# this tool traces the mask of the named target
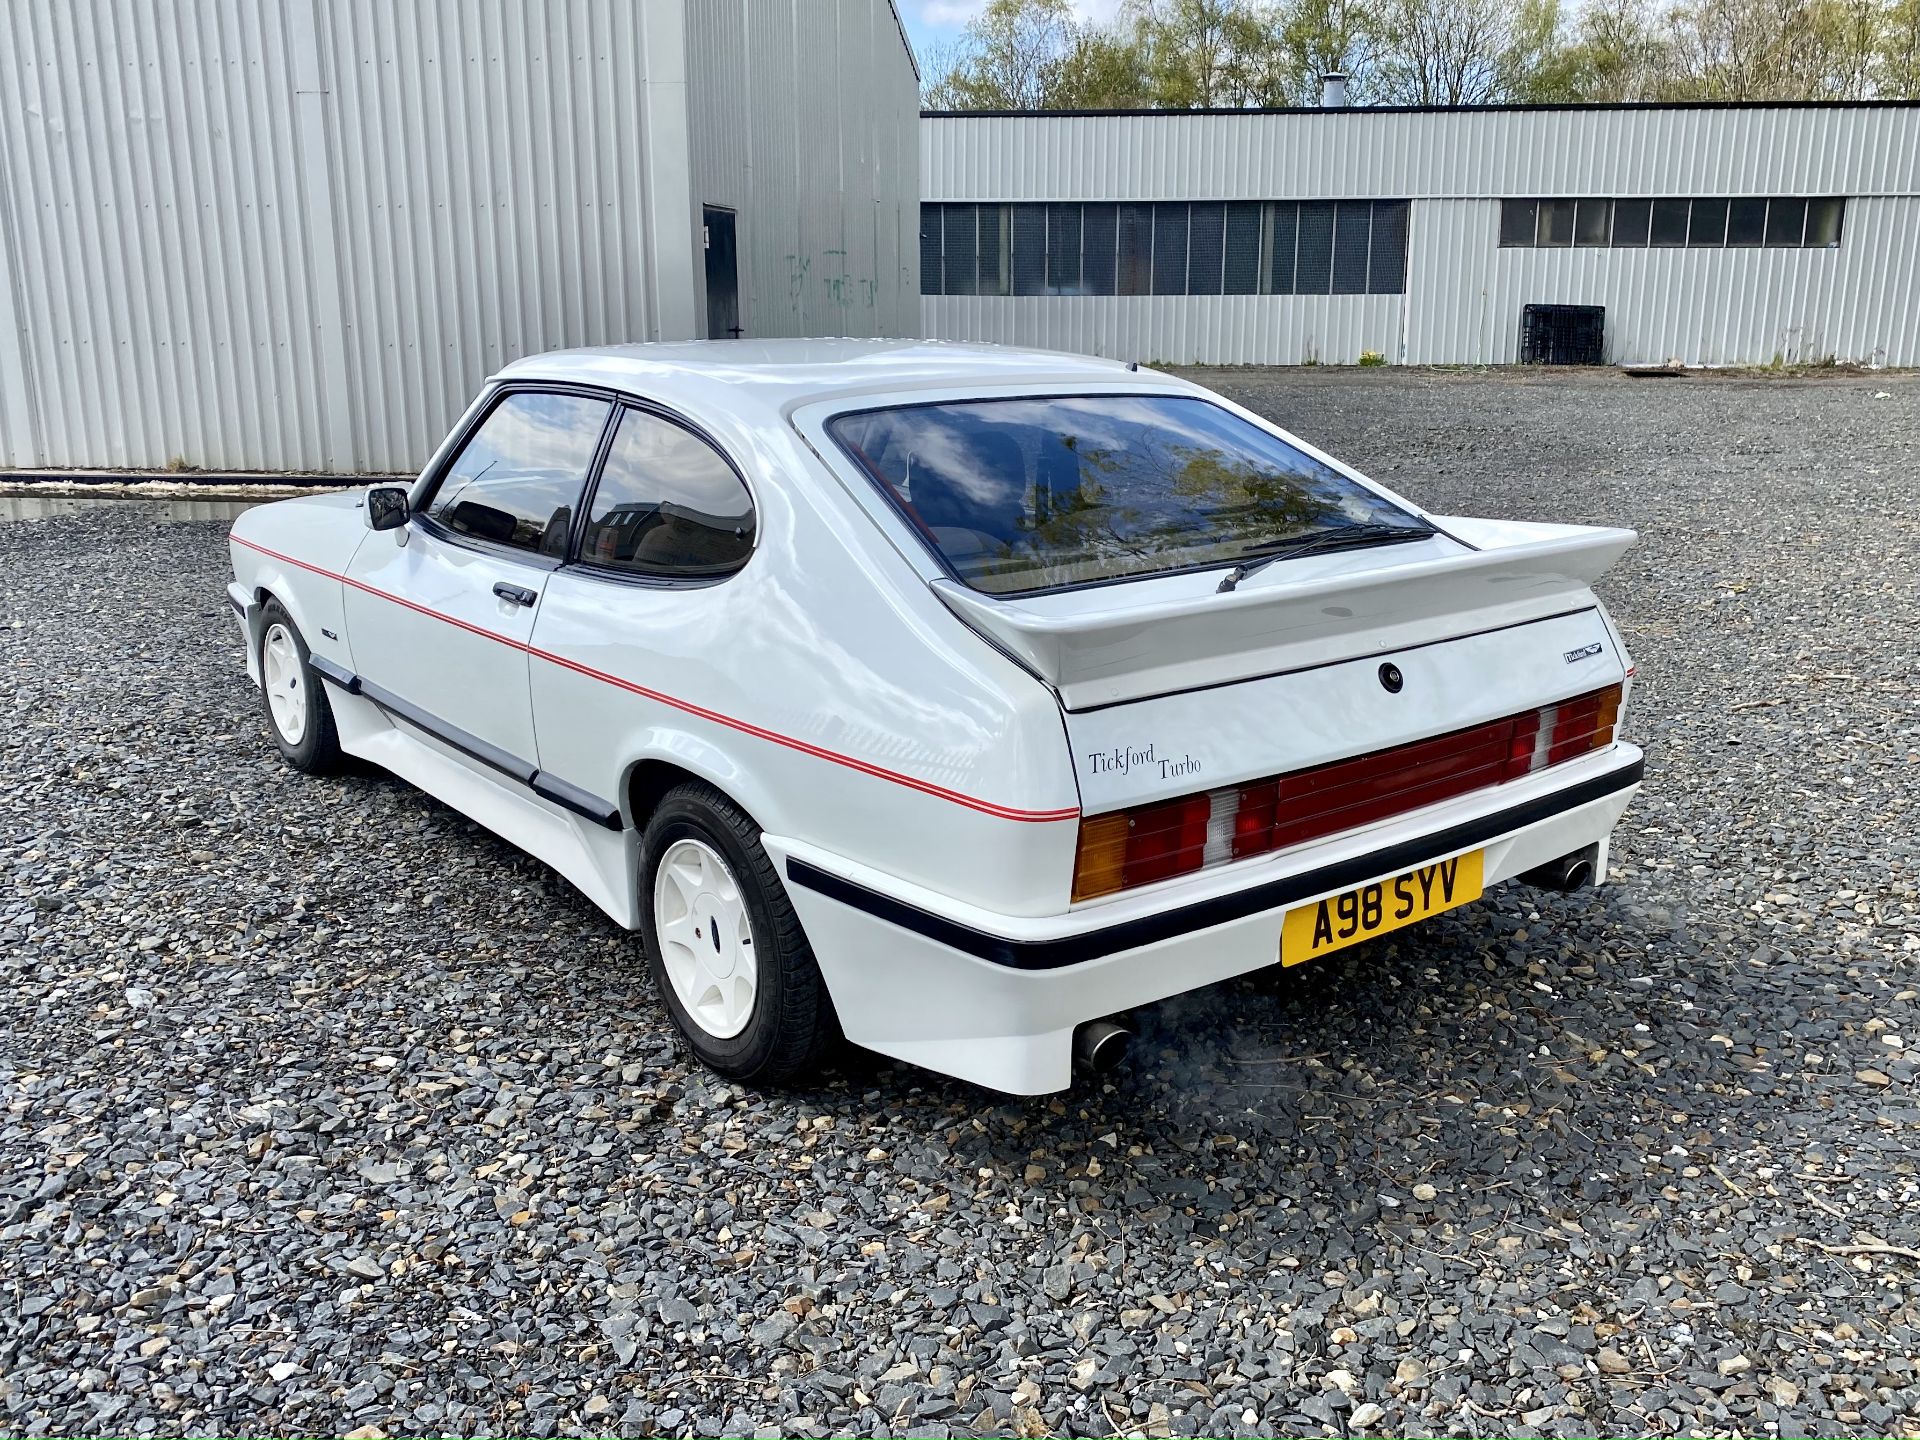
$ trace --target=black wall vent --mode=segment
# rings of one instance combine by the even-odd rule
[[[1558,304],[1528,304],[1524,306],[1521,332],[1521,361],[1526,364],[1599,365],[1604,362],[1605,307]]]

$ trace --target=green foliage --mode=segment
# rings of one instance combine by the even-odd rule
[[[1371,368],[1384,366],[1387,362],[1384,354],[1376,350],[1363,350],[1358,359],[1357,364],[1361,367]]]
[[[1108,24],[1082,22],[1070,0],[991,0],[954,50],[926,58],[926,103],[945,109],[1196,108],[1317,104],[1323,72],[1344,72],[1354,104],[1578,103],[1647,100],[1841,99],[1920,96],[1920,0],[1126,0]]]

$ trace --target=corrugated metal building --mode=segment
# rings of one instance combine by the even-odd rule
[[[518,355],[562,346],[714,334],[910,334],[917,330],[917,72],[890,0],[515,0],[67,0],[0,5],[0,466],[155,467],[174,461],[218,469],[404,471],[419,465],[486,374]]]
[[[1393,362],[1495,364],[1519,360],[1523,308],[1531,303],[1605,306],[1604,360],[1614,363],[1770,364],[1834,360],[1920,365],[1920,105],[1891,104],[927,115],[921,126],[923,331],[932,336],[1041,346],[1163,363],[1351,363],[1370,350]]]

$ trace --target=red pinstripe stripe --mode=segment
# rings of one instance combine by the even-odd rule
[[[1043,811],[1025,810],[983,800],[782,734],[666,694],[439,612],[352,578],[268,548],[235,535],[229,537],[233,543],[490,640],[609,685],[755,737],[998,818],[1029,823],[1046,823],[1077,819],[1078,807]]]

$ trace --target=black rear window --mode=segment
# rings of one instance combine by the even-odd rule
[[[826,429],[866,471],[957,577],[983,592],[1013,594],[1234,562],[1292,537],[1352,526],[1399,526],[1424,534],[1425,522],[1269,432],[1204,399],[1180,396],[1107,395],[959,401],[852,413],[834,418]]]

